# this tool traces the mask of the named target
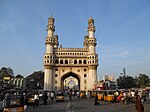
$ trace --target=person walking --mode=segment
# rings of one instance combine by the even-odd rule
[[[29,95],[26,91],[24,94],[25,104],[26,105],[28,106],[28,101]]]
[[[34,97],[34,101],[33,108],[36,107],[40,106],[39,105],[39,97],[38,93],[35,93]]]
[[[54,92],[52,91],[50,95],[51,99],[52,103],[54,99]]]
[[[90,91],[87,91],[86,94],[88,99],[90,99]]]
[[[47,93],[48,99],[48,101],[51,101],[51,92],[49,92]]]
[[[69,92],[69,101],[72,101],[72,92]]]
[[[147,90],[146,93],[146,102],[149,103],[149,90]]]
[[[136,93],[135,100],[135,107],[138,112],[144,112],[144,107],[141,100],[140,96],[137,94]]]
[[[43,96],[44,104],[45,105],[47,105],[47,98],[48,100],[47,92],[45,92]]]
[[[98,96],[96,92],[95,99],[94,105],[99,105],[98,98]]]
[[[80,98],[80,94],[78,90],[76,93],[78,100]]]

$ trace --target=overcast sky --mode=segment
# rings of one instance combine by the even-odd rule
[[[14,71],[15,75],[19,74],[27,76],[36,71],[40,70],[44,70],[43,63],[43,56],[45,52],[45,39],[47,35],[46,27],[47,27],[48,18],[52,15],[55,19],[55,31],[59,37],[59,43],[64,47],[72,47],[82,48],[83,44],[84,36],[87,35],[87,29],[88,19],[92,16],[95,21],[95,25],[96,29],[95,36],[97,39],[97,52],[99,56],[99,60],[98,75],[101,80],[104,75],[113,75],[117,78],[123,70],[123,68],[126,68],[127,75],[135,76],[140,73],[144,73],[150,76],[150,0],[0,0],[0,67],[11,67]]]

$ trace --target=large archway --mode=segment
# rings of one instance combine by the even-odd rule
[[[74,78],[78,81],[77,85],[78,83],[77,87],[78,85],[78,90],[80,90],[80,79],[78,75],[72,72],[68,72],[70,73],[67,73],[61,77],[61,90],[64,90],[65,89],[64,84],[65,79],[70,78],[68,77],[73,77],[69,79],[71,80],[68,82],[72,81],[74,81],[70,79]]]

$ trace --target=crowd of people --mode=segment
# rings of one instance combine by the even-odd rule
[[[113,97],[112,103],[117,102],[115,103],[120,102],[123,104],[134,103],[135,105],[135,109],[139,112],[144,112],[144,103],[150,103],[150,90],[146,89],[148,90],[144,89],[140,89],[136,90],[122,90],[118,91],[120,90],[114,91],[109,91],[110,92],[113,92],[113,94],[111,93],[111,97],[112,95]],[[101,95],[106,96],[108,91],[107,91],[106,90],[103,94],[102,91],[98,91],[100,92],[96,92],[94,105],[98,105],[100,104],[99,101],[98,96]]]
[[[143,89],[140,89],[136,90],[120,90],[110,91],[113,92],[113,98],[112,103],[114,103],[121,102],[122,104],[135,103],[135,107],[138,111],[139,112],[144,112],[144,103],[150,103],[150,90]],[[43,103],[41,104],[47,105],[48,103],[48,101],[54,102],[54,100],[56,97],[56,92],[54,91],[49,91],[41,92],[37,91],[38,92],[36,92],[27,91],[22,93],[23,97],[24,96],[25,105],[30,105],[29,98],[33,97],[32,98],[33,102],[32,101],[33,108],[38,108],[39,104]],[[99,99],[100,100],[98,96],[103,96],[103,101],[105,101],[104,98],[104,96],[107,96],[107,90],[104,91],[74,91],[70,91],[66,93],[65,92],[63,93],[68,94],[69,100],[72,101],[72,97],[82,98],[80,99],[86,98],[88,99],[92,97],[94,92],[95,96],[94,94],[95,101],[94,99],[94,105],[100,105]],[[7,93],[1,93],[1,98],[4,99],[5,95],[10,94],[9,92]],[[13,93],[16,94],[18,93]]]
[[[114,95],[116,99],[116,101],[120,101],[126,104],[126,103],[131,102],[135,102],[135,99],[136,95],[139,95],[141,99],[142,103],[149,103],[150,101],[150,91],[148,90],[144,90],[140,89],[142,90],[133,90],[119,91],[121,92],[116,91]]]
[[[44,93],[40,92],[33,92],[35,93],[28,92],[24,92],[24,94],[23,94],[25,99],[25,103],[26,105],[30,105],[29,102],[29,98],[32,97],[33,99],[33,103],[32,101],[33,108],[40,106],[39,105],[39,101],[42,101],[43,99],[43,104],[46,105],[47,105],[48,101],[52,101],[53,102],[54,101],[55,93],[56,92],[52,91],[50,92],[42,92]]]

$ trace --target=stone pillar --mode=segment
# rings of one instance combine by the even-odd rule
[[[52,75],[53,73],[53,69],[48,68],[50,67],[45,67],[44,76],[44,91],[48,90],[49,91],[53,91],[53,79]]]

